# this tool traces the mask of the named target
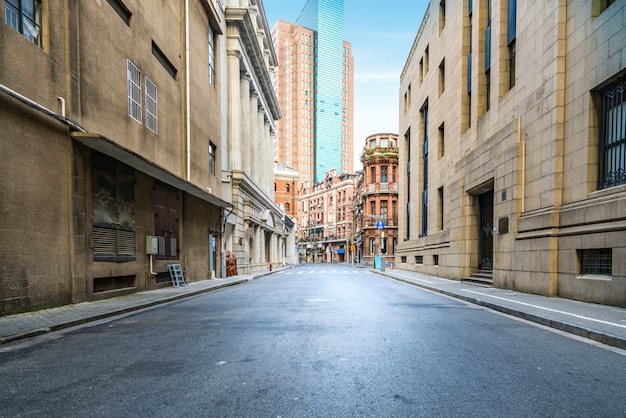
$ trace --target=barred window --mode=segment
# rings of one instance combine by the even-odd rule
[[[142,120],[141,88],[141,72],[138,67],[133,64],[131,60],[127,60],[127,74],[128,96],[128,115],[141,124]]]
[[[598,92],[597,96],[599,100],[598,107],[599,115],[598,119],[599,125],[599,180],[598,188],[603,189],[619,185],[626,184],[626,87],[626,76],[622,76],[618,81],[609,85]]]
[[[157,86],[147,77],[145,77],[145,95],[146,117],[146,127],[155,133],[158,133],[158,123],[157,90]]]
[[[4,3],[5,23],[23,35],[24,37],[41,48],[41,30],[42,8],[42,4],[41,0],[6,0]]]
[[[612,250],[610,249],[588,249],[578,250],[578,255],[580,266],[580,274],[584,275],[588,274],[593,275],[605,275],[612,276]]]
[[[215,83],[215,41],[214,30],[209,26],[208,33],[208,62],[209,80],[209,84],[213,86]]]

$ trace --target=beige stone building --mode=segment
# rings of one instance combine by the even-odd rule
[[[626,95],[626,3],[600,1],[522,2],[513,0],[447,1],[431,0],[401,75],[400,98],[400,140],[399,243],[396,249],[397,267],[455,279],[467,278],[492,283],[495,287],[626,307]]]
[[[0,228],[7,238],[0,243],[0,315],[97,299],[170,285],[167,264],[181,264],[187,282],[224,276],[224,249],[233,249],[244,260],[247,247],[266,248],[277,260],[284,230],[281,210],[273,204],[271,181],[262,181],[264,173],[244,159],[245,148],[264,141],[271,173],[271,128],[280,115],[271,84],[270,72],[275,63],[261,1],[182,0],[165,4],[130,0],[67,2],[36,0],[34,10],[20,2],[3,2],[0,12]],[[265,227],[265,236],[254,235],[244,229],[243,224]],[[254,237],[258,242],[244,241],[244,237]]]

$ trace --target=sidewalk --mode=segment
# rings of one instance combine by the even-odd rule
[[[247,275],[240,275],[222,279],[205,280],[197,282],[189,283],[182,287],[165,287],[161,289],[139,292],[117,297],[101,300],[68,305],[36,311],[0,317],[0,345],[11,342],[107,318],[174,301],[218,289],[238,284],[292,267],[288,266],[270,271],[265,271]]]
[[[514,316],[626,350],[626,309],[622,308],[580,302],[567,299],[551,298],[508,290],[474,285],[403,270],[387,270],[383,272],[379,270],[370,270],[392,279],[423,288]],[[81,303],[26,313],[0,317],[0,345],[10,342],[138,310],[238,284],[297,266],[289,266],[269,271],[191,283],[179,288],[172,287],[136,293],[98,301]]]
[[[554,298],[502,289],[475,285],[458,281],[440,278],[410,271],[385,269],[385,271],[376,270],[372,271],[390,278],[498,311],[510,315],[622,349],[626,349],[626,309],[617,307],[582,302],[568,299]]]

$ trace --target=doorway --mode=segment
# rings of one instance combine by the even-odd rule
[[[479,220],[478,224],[479,228],[478,241],[478,248],[479,270],[493,270],[493,201],[493,189],[478,195],[479,203],[478,214]]]

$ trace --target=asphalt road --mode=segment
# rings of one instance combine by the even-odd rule
[[[3,346],[0,352],[0,417],[148,417],[209,416],[240,417],[437,417],[441,416],[520,417],[626,417],[626,353],[581,340],[414,287],[395,282],[365,270],[339,264],[320,264],[300,267],[110,321]]]

